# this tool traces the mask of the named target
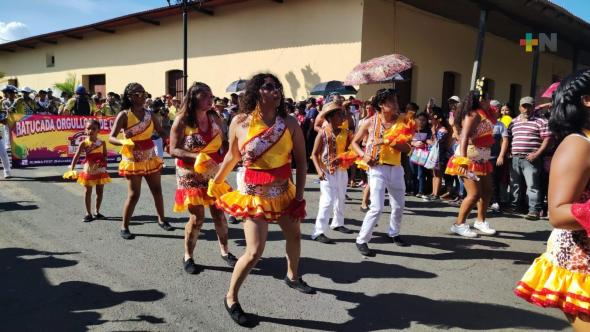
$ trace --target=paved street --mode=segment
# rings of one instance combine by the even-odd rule
[[[13,170],[14,179],[0,182],[0,307],[3,331],[86,331],[224,331],[241,329],[228,318],[222,303],[232,272],[220,258],[213,226],[208,216],[197,246],[195,261],[206,267],[200,275],[188,275],[182,270],[183,228],[187,215],[171,213],[175,187],[174,169],[168,166],[162,178],[168,219],[178,230],[166,232],[157,227],[152,200],[146,183],[130,229],[137,237],[131,241],[122,240],[118,233],[122,203],[126,196],[126,182],[116,175],[116,164],[108,167],[114,182],[106,187],[102,212],[109,220],[84,223],[83,189],[77,184],[64,182],[60,177],[66,167],[44,167]],[[329,233],[338,243],[333,245],[318,244],[309,239],[317,209],[319,186],[310,175],[305,195],[308,203],[308,218],[303,225],[301,273],[306,281],[319,291],[314,295],[302,294],[285,286],[282,281],[285,274],[284,243],[279,227],[272,225],[263,259],[245,282],[240,298],[243,307],[247,312],[257,315],[257,331],[290,331],[313,330],[338,331],[364,331],[405,329],[415,331],[448,330],[568,330],[569,326],[561,312],[551,309],[539,309],[517,298],[512,293],[513,287],[535,257],[543,251],[550,229],[546,219],[535,222],[504,216],[491,216],[490,223],[500,231],[498,236],[473,239],[460,238],[449,233],[449,227],[457,210],[442,203],[426,203],[410,197],[404,216],[402,234],[413,246],[401,249],[385,241],[388,211],[383,215],[370,246],[377,253],[376,257],[364,258],[355,250],[354,235]],[[360,191],[350,190],[346,209],[347,225],[358,233],[363,215],[359,210]],[[245,247],[241,225],[230,225],[230,249],[238,257]]]

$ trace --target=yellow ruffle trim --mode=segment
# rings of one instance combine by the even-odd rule
[[[225,181],[221,183],[215,183],[213,179],[210,179],[208,183],[207,195],[212,197],[219,198],[232,190],[231,186]]]
[[[72,170],[65,172],[63,176],[63,179],[72,180],[76,180],[78,178],[78,174],[77,171],[73,170]]]
[[[157,172],[162,168],[163,164],[163,160],[158,157],[154,157],[144,161],[137,162],[133,161],[123,160],[119,163],[119,175],[124,176],[142,175],[146,175]]]
[[[78,183],[83,186],[88,186],[105,185],[103,184],[111,183],[111,179],[112,178],[108,177],[97,179],[91,180],[87,180],[80,177],[77,179],[77,183]]]
[[[189,206],[202,206],[206,207],[211,206],[215,204],[215,199],[208,196],[204,197],[202,196],[191,196],[186,196],[182,203],[178,202],[175,202],[173,208],[173,212],[183,212],[187,210]]]
[[[223,195],[216,202],[217,207],[229,214],[238,218],[252,219],[259,218],[269,222],[277,221],[282,216],[283,212],[291,203],[295,196],[295,186],[289,182],[289,187],[287,191],[276,197],[272,198],[268,198],[257,196],[243,194],[237,191],[233,191]]]
[[[534,304],[544,307],[553,307],[558,308],[569,314],[576,315],[580,313],[590,314],[590,275],[583,273],[570,271],[564,268],[554,265],[547,256],[547,254],[544,254],[536,259],[518,284],[515,290],[516,295]]]

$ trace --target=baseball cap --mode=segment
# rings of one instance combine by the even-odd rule
[[[529,104],[530,105],[534,105],[534,99],[532,97],[528,96],[527,96],[520,99],[519,105]]]
[[[15,86],[11,85],[8,85],[2,89],[2,92],[12,92],[17,93],[18,91],[18,90]]]
[[[86,90],[84,86],[82,85],[78,85],[75,90],[75,93],[78,94],[86,94]]]
[[[459,97],[457,96],[451,96],[448,100],[448,102],[453,102],[460,103],[461,101]]]

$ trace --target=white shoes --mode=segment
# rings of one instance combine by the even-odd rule
[[[490,207],[490,209],[494,212],[500,212],[500,207],[498,203],[493,203]]]
[[[472,238],[473,238],[477,237],[477,233],[471,230],[469,224],[465,223],[464,223],[460,225],[454,224],[451,227],[451,232],[455,233],[461,236]]]
[[[497,231],[491,228],[490,229],[489,223],[486,221],[482,222],[478,221],[476,221],[473,226],[473,227],[477,229],[481,232],[487,235],[494,235],[496,232]]]

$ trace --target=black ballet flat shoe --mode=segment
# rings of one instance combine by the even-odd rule
[[[243,310],[238,302],[235,302],[232,306],[228,306],[226,298],[223,299],[224,305],[232,320],[241,326],[246,326],[250,323],[249,322],[247,315]]]
[[[184,260],[183,258],[183,264],[185,272],[186,272],[189,274],[197,274],[201,272],[201,268],[197,265],[195,263],[192,257],[187,260]]]
[[[134,238],[134,235],[131,233],[130,233],[129,229],[122,229],[124,230],[120,230],[120,236],[124,239],[129,240]]]
[[[226,262],[228,266],[233,267],[231,268],[235,267],[236,263],[238,259],[232,254],[228,252],[228,254],[224,256],[225,255],[221,255],[221,258]]]
[[[163,229],[167,231],[173,231],[174,229],[174,227],[170,225],[167,221],[165,221],[161,223],[158,222],[158,226]]]
[[[87,214],[83,219],[83,222],[90,222],[94,220],[94,218],[91,214]]]
[[[99,213],[98,213],[94,215],[94,218],[97,220],[106,218],[105,217],[105,216]]]

